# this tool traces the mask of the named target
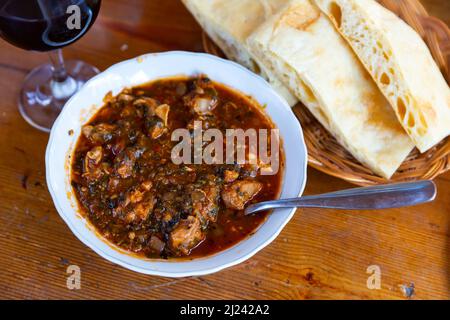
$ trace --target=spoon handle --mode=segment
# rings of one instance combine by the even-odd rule
[[[436,195],[436,187],[433,181],[426,180],[416,182],[382,185],[351,189],[318,195],[306,196],[299,198],[277,200],[258,203],[251,205],[245,210],[245,214],[249,214],[264,210],[280,208],[308,208],[312,207],[319,208],[327,208],[353,210],[362,210],[379,209],[396,208],[415,205],[432,201]]]

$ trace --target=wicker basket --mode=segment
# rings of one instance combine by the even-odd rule
[[[365,186],[383,183],[428,179],[432,179],[450,169],[450,137],[425,153],[421,154],[415,148],[390,180],[379,177],[370,170],[362,165],[330,135],[326,129],[318,122],[306,108],[299,104],[292,109],[302,125],[305,141],[308,149],[309,165],[325,173],[345,180],[357,185]],[[426,42],[430,49],[434,58],[444,75],[448,83],[450,82],[450,30],[445,23],[434,17],[430,16],[418,0],[378,0],[381,4],[396,13],[418,32]],[[225,57],[219,48],[203,32],[203,45],[206,52],[219,56]]]

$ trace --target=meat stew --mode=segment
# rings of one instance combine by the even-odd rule
[[[283,173],[283,153],[280,147],[280,169],[273,175],[262,175],[260,166],[248,163],[204,164],[175,164],[172,160],[172,151],[177,142],[170,139],[174,130],[184,128],[192,132],[196,122],[201,121],[202,129],[214,128],[224,132],[229,128],[254,129],[274,129],[274,125],[255,101],[223,85],[210,80],[205,76],[188,78],[183,77],[162,79],[137,87],[126,89],[114,97],[109,93],[105,98],[105,104],[83,128],[72,158],[71,173],[71,183],[83,214],[103,237],[121,248],[149,258],[202,257],[224,250],[252,234],[267,217],[268,212],[246,217],[243,213],[244,207],[251,203],[276,199],[280,192]]]

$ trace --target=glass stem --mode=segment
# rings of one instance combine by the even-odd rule
[[[65,67],[65,65],[63,56],[61,48],[53,51],[49,52],[49,56],[54,68],[53,73],[53,80],[57,82],[64,82],[67,78],[68,76]]]
[[[77,91],[78,87],[77,82],[70,76],[68,74],[66,70],[63,56],[61,48],[48,53],[53,66],[53,72],[52,79],[50,84],[53,97],[60,100],[68,99]]]

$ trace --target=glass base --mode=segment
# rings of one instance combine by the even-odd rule
[[[24,119],[32,126],[42,131],[50,132],[52,126],[68,99],[76,92],[78,91],[85,82],[100,72],[97,68],[82,61],[74,60],[66,60],[65,67],[69,78],[63,83],[57,83],[53,81],[53,66],[49,64],[42,65],[32,70],[25,79],[22,85],[19,102],[19,110]]]

